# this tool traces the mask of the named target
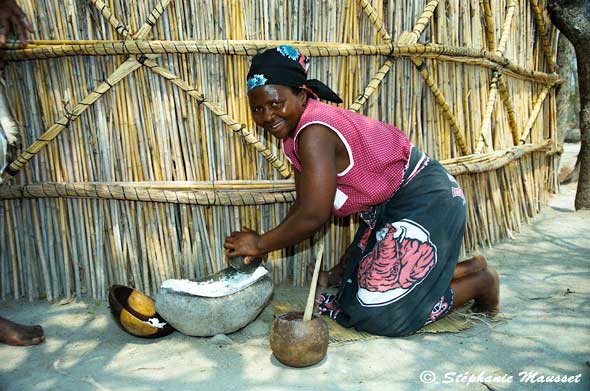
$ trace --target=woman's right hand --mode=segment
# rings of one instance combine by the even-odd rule
[[[261,236],[255,231],[245,227],[242,231],[234,231],[225,240],[224,246],[227,257],[242,256],[246,257],[243,263],[248,264],[254,257],[259,257],[266,254],[260,249],[259,245]]]

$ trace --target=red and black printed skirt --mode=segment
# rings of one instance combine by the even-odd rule
[[[445,316],[453,305],[453,292],[450,285],[461,247],[466,219],[465,199],[457,181],[437,162],[414,147],[402,185],[387,202],[361,214],[361,222],[353,242],[345,256],[349,257],[340,289],[331,306],[336,311],[330,311],[337,322],[345,327],[351,327],[374,334],[389,336],[404,336],[414,333],[426,324],[433,322]]]

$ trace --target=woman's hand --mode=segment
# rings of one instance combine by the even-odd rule
[[[228,257],[241,256],[245,256],[244,264],[248,264],[252,258],[259,257],[266,253],[261,250],[259,245],[261,236],[255,231],[245,227],[242,231],[238,231],[232,232],[230,236],[227,237],[224,244],[225,252]]]
[[[13,30],[18,36],[19,42],[23,45],[27,44],[26,32],[33,33],[34,31],[26,16],[26,15],[14,0],[0,0],[0,22],[1,26],[0,33],[0,45],[4,45],[6,42],[6,38]]]

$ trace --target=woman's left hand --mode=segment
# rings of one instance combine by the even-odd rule
[[[224,244],[225,252],[228,257],[238,256],[259,257],[266,254],[260,250],[259,245],[261,236],[255,231],[245,227],[242,231],[238,231],[232,232],[230,236],[227,237]]]

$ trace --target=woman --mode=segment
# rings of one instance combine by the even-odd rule
[[[442,166],[415,147],[399,129],[353,112],[323,103],[318,98],[341,104],[341,99],[320,81],[307,79],[308,59],[292,47],[286,45],[275,49],[270,49],[254,57],[248,75],[248,98],[254,121],[283,142],[284,152],[294,167],[297,198],[285,219],[275,228],[261,235],[249,229],[233,233],[225,240],[226,255],[255,257],[295,244],[311,236],[324,225],[331,215],[342,216],[360,212],[361,223],[354,239],[336,269],[342,272],[341,286],[337,295],[321,295],[318,299],[319,309],[344,326],[380,335],[399,336],[412,334],[423,326],[441,318],[451,309],[473,298],[480,310],[493,315],[499,310],[499,286],[497,273],[489,268],[482,257],[473,258],[456,266],[465,224],[465,201],[458,183]]]

